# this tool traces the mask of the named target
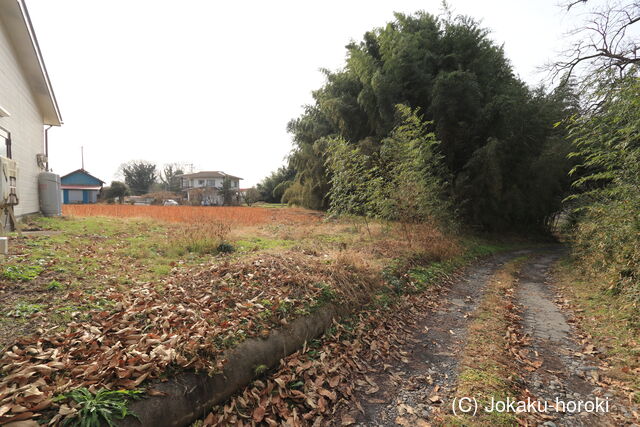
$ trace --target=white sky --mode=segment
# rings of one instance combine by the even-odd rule
[[[302,112],[302,106],[312,102],[311,92],[324,82],[319,68],[337,69],[344,64],[346,44],[393,19],[393,11],[409,13],[419,10],[439,14],[441,0],[341,0],[309,1],[120,0],[26,0],[65,123],[50,131],[50,164],[55,173],[65,174],[80,167],[80,146],[84,146],[85,169],[107,182],[115,179],[119,164],[136,158],[161,164],[174,162],[194,164],[195,170],[221,170],[244,178],[241,187],[250,187],[281,165],[292,147],[285,124]],[[562,36],[573,24],[555,0],[450,0],[454,11],[481,19],[496,41],[503,44],[517,74],[533,85],[545,76],[536,70],[563,48]]]

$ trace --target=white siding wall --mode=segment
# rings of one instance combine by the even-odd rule
[[[205,187],[211,187],[210,182],[213,181],[215,187],[218,188],[222,187],[223,183],[223,178],[208,178],[199,178],[185,179],[183,182],[183,187],[186,186],[194,188]],[[231,188],[235,189],[239,189],[239,180],[235,179],[231,181]],[[201,180],[204,183],[200,183]]]
[[[6,31],[0,22],[0,105],[10,113],[10,117],[0,117],[0,126],[6,129],[11,133],[12,145],[12,158],[18,162],[18,189],[19,205],[15,207],[15,215],[21,215],[38,212],[39,208],[37,176],[41,171],[37,165],[36,154],[44,152],[43,141],[44,137],[43,118],[35,102],[28,84],[23,74],[7,36]]]

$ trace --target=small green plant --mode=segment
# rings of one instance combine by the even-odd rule
[[[404,295],[406,286],[405,280],[396,276],[393,272],[388,269],[383,272],[383,277],[391,289],[398,295]]]
[[[304,386],[304,382],[302,381],[292,381],[287,384],[289,389],[298,389]]]
[[[235,247],[228,243],[222,243],[218,245],[217,250],[218,253],[231,253],[235,251]]]
[[[336,292],[331,286],[323,282],[319,282],[314,285],[320,289],[320,293],[317,298],[317,302],[319,305],[328,303],[334,300],[336,296]]]
[[[64,420],[63,425],[67,425],[83,427],[99,427],[105,423],[110,427],[115,426],[114,420],[120,420],[130,415],[136,417],[135,413],[128,410],[128,402],[132,399],[137,399],[144,392],[140,390],[117,390],[115,391],[104,389],[99,390],[94,394],[86,388],[82,387],[57,397],[53,401],[60,401],[68,399],[74,401],[78,412]]]
[[[6,267],[2,274],[2,277],[10,280],[19,281],[30,281],[36,278],[44,269],[39,265],[26,265],[28,266],[19,265]]]
[[[29,317],[35,313],[42,310],[43,306],[39,304],[32,304],[21,302],[16,305],[15,308],[7,313],[10,316],[24,318]]]
[[[266,372],[268,369],[268,367],[266,365],[262,364],[257,366],[254,369],[254,374],[257,376],[259,376]]]
[[[62,288],[63,286],[63,284],[56,280],[52,280],[47,286],[46,289],[49,290],[57,290]]]

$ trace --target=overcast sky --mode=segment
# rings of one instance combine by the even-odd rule
[[[409,13],[419,10],[439,14],[441,0],[341,0],[309,1],[120,0],[26,0],[65,124],[50,131],[50,165],[56,173],[64,174],[81,167],[80,147],[84,145],[85,169],[107,182],[115,179],[118,165],[131,159],[146,159],[160,165],[173,162],[192,164],[195,170],[221,170],[244,178],[241,187],[252,186],[279,166],[292,147],[285,124],[302,112],[302,106],[312,102],[311,91],[324,83],[319,68],[337,69],[344,64],[346,43],[361,39],[364,32],[392,20],[394,11]],[[537,71],[563,47],[562,36],[574,25],[555,0],[450,0],[455,12],[473,16],[492,29],[492,38],[504,46],[517,74],[533,86],[545,76]]]

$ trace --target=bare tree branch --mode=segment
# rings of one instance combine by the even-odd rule
[[[573,46],[561,54],[561,59],[550,66],[551,80],[560,78],[563,83],[574,77],[610,72],[614,72],[621,77],[630,72],[636,72],[634,65],[640,65],[639,48],[639,41],[632,35],[638,26],[632,27],[640,21],[640,0],[614,0],[603,7],[594,6],[588,11],[586,20],[583,26],[570,33],[576,40]],[[571,0],[564,5],[568,11],[579,5],[594,4],[589,0]]]

